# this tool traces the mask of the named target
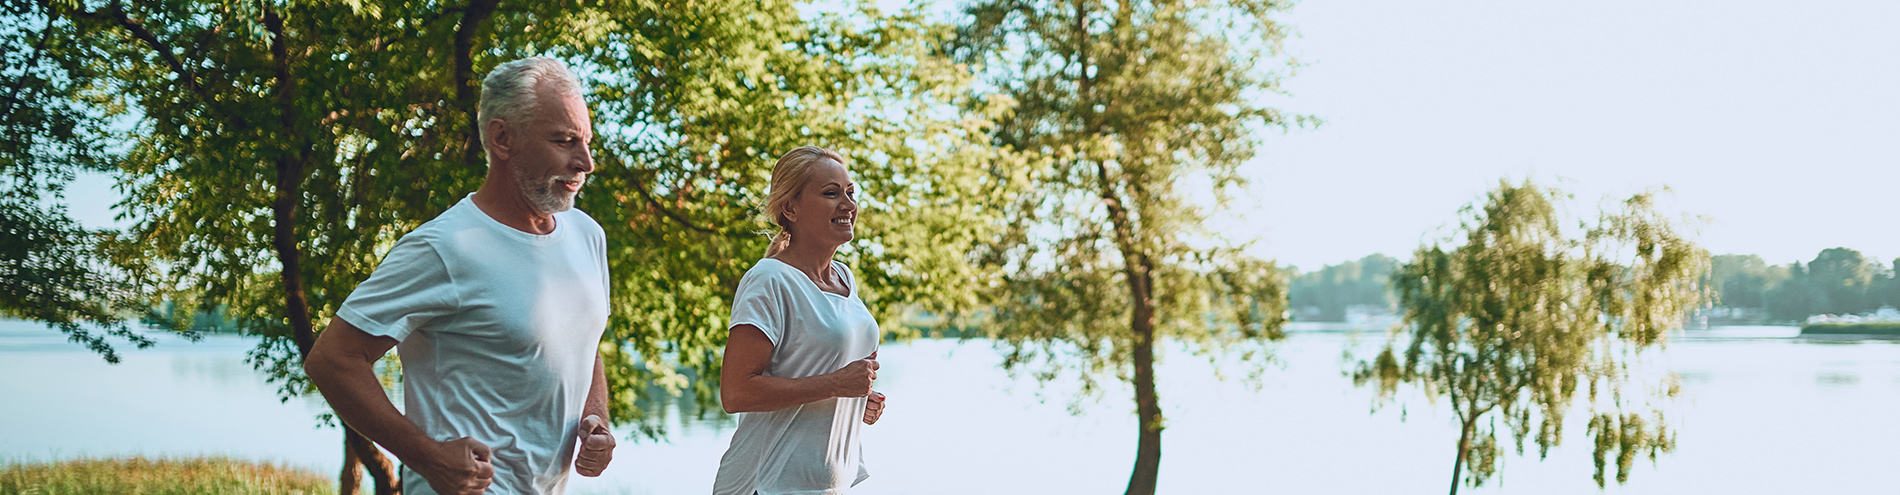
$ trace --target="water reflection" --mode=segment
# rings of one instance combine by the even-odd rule
[[[1615,494],[1740,493],[1871,493],[1897,485],[1890,463],[1900,457],[1900,424],[1890,417],[1900,406],[1900,358],[1890,340],[1799,339],[1786,327],[1740,327],[1682,332],[1653,362],[1681,377],[1684,395],[1667,409],[1678,428],[1680,449],[1655,463],[1639,462],[1630,485],[1599,491],[1589,479],[1589,447],[1581,422],[1565,429],[1575,435],[1541,463],[1534,457],[1508,458],[1499,484],[1462,493]],[[1161,482],[1162,493],[1255,492],[1314,493],[1432,493],[1443,489],[1447,442],[1457,437],[1448,412],[1415,396],[1400,395],[1403,403],[1368,415],[1372,395],[1340,375],[1342,351],[1361,352],[1384,343],[1382,330],[1369,328],[1355,340],[1349,333],[1293,333],[1277,353],[1281,361],[1255,388],[1238,381],[1215,381],[1206,361],[1171,349],[1158,373],[1168,422]],[[43,327],[13,321],[0,323],[0,459],[86,455],[220,453],[296,464],[331,473],[338,463],[338,432],[315,426],[321,401],[277,402],[273,388],[242,361],[254,339],[212,335],[199,344],[163,340],[156,349],[125,352],[125,363],[114,367]],[[854,495],[985,493],[1119,493],[1132,463],[1135,427],[1126,391],[1111,390],[1077,417],[1067,413],[1066,383],[1051,384],[1043,398],[1035,381],[1007,377],[989,343],[928,340],[882,347],[879,389],[890,396],[890,410],[878,425],[865,429],[865,449],[872,476]],[[607,476],[572,482],[574,494],[705,493],[731,430],[717,409],[699,410],[697,397],[651,402],[671,430],[666,442],[623,441]],[[625,440],[638,434],[623,426],[616,432]]]

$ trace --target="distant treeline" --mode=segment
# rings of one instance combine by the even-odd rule
[[[1355,306],[1368,306],[1383,311],[1390,311],[1397,300],[1387,286],[1388,278],[1400,263],[1398,259],[1381,254],[1373,254],[1360,259],[1323,267],[1319,270],[1301,274],[1296,268],[1290,269],[1289,306],[1294,321],[1345,321],[1348,308]]]
[[[1900,267],[1900,258],[1885,265],[1853,249],[1831,248],[1822,251],[1809,263],[1794,262],[1786,265],[1768,265],[1758,255],[1714,255],[1710,279],[1719,296],[1717,306],[1733,308],[1761,308],[1772,321],[1800,321],[1812,315],[1831,314],[1858,314],[1871,312],[1884,305],[1900,307],[1900,281],[1896,281],[1895,273]]]
[[[1769,266],[1759,255],[1726,254],[1713,256],[1709,282],[1717,293],[1716,307],[1757,309],[1766,319],[1776,321],[1802,321],[1813,315],[1869,314],[1884,305],[1900,307],[1899,258],[1884,264],[1851,248],[1832,248],[1821,251],[1812,261]],[[1290,267],[1289,308],[1295,321],[1344,321],[1349,307],[1392,308],[1395,300],[1386,282],[1401,260],[1381,254],[1375,254],[1305,273]]]

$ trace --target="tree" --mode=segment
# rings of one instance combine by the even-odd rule
[[[1358,305],[1392,306],[1394,299],[1388,288],[1388,278],[1399,262],[1395,259],[1381,254],[1372,254],[1357,260],[1326,266],[1315,272],[1300,274],[1291,281],[1289,292],[1289,305],[1296,310],[1311,308],[1319,311],[1315,321],[1345,321],[1347,307]]]
[[[1360,362],[1352,374],[1357,385],[1375,384],[1381,397],[1390,398],[1399,384],[1413,384],[1433,398],[1445,397],[1460,426],[1450,493],[1463,484],[1478,487],[1496,473],[1501,420],[1521,456],[1527,436],[1536,442],[1540,458],[1561,441],[1563,420],[1580,385],[1587,387],[1591,416],[1589,435],[1595,438],[1595,482],[1603,487],[1608,456],[1615,454],[1617,483],[1625,483],[1635,455],[1646,452],[1651,459],[1674,448],[1674,439],[1659,409],[1646,416],[1631,409],[1638,394],[1626,390],[1633,362],[1646,349],[1663,344],[1668,330],[1679,327],[1685,312],[1702,304],[1709,289],[1700,284],[1709,268],[1708,254],[1680,235],[1680,228],[1655,210],[1651,194],[1633,196],[1592,224],[1579,222],[1583,237],[1567,234],[1557,210],[1562,193],[1526,182],[1516,185],[1504,182],[1488,193],[1483,204],[1464,207],[1455,236],[1419,249],[1392,277],[1405,322],[1371,362]],[[1672,384],[1657,384],[1662,396],[1674,395]]]
[[[1808,265],[1808,285],[1822,296],[1825,303],[1812,310],[1825,314],[1857,314],[1871,311],[1881,304],[1868,296],[1876,273],[1881,268],[1855,250],[1837,247],[1823,250]]]
[[[449,4],[398,2],[295,3],[215,1],[126,3],[43,2],[51,64],[88,69],[86,84],[51,99],[108,122],[132,122],[131,129],[100,125],[102,142],[126,143],[96,158],[126,178],[130,232],[100,246],[143,287],[201,310],[221,305],[247,332],[264,336],[249,358],[289,397],[311,391],[298,366],[322,324],[397,238],[472,192],[486,171],[474,123],[482,72],[519,56],[546,55],[568,59],[591,88],[600,142],[596,181],[578,201],[609,230],[614,312],[603,351],[614,391],[613,422],[634,424],[656,439],[660,416],[644,408],[692,386],[699,401],[712,401],[717,360],[730,293],[767,241],[752,233],[773,156],[798,144],[825,144],[851,156],[866,193],[864,236],[846,256],[869,283],[865,295],[886,319],[912,309],[956,310],[973,302],[976,285],[939,282],[972,278],[967,245],[1000,227],[988,205],[1014,191],[1019,170],[987,143],[989,125],[984,104],[965,101],[970,74],[929,51],[950,33],[914,14],[885,15],[866,8],[819,14],[786,1],[756,3],[626,1],[510,4],[481,0]],[[400,491],[393,466],[346,425],[342,493],[352,493],[366,465],[380,494]]]
[[[85,230],[68,216],[60,202],[65,186],[79,173],[109,170],[109,143],[103,131],[111,123],[89,106],[95,100],[89,93],[107,67],[86,61],[89,53],[64,41],[71,31],[49,4],[10,2],[0,6],[0,58],[0,234],[0,314],[47,323],[112,364],[121,359],[107,337],[120,337],[139,349],[151,346],[155,341],[133,330],[124,317],[140,309],[143,293],[123,279],[94,248],[99,239],[113,233]],[[187,339],[197,335],[184,330]]]
[[[982,95],[1015,103],[996,128],[994,143],[1034,157],[1034,190],[1011,207],[1011,230],[983,253],[985,263],[1003,278],[991,294],[992,310],[984,324],[1006,352],[1005,365],[1013,370],[1040,363],[1044,380],[1073,369],[1082,378],[1082,397],[1095,392],[1097,375],[1111,375],[1133,386],[1138,430],[1136,456],[1126,494],[1145,495],[1156,491],[1164,423],[1154,377],[1158,345],[1175,340],[1202,352],[1244,348],[1243,359],[1256,362],[1269,343],[1283,337],[1284,280],[1273,263],[1247,257],[1238,248],[1197,245],[1203,215],[1188,181],[1206,178],[1217,202],[1243,181],[1235,167],[1253,155],[1254,131],[1307,121],[1256,104],[1254,97],[1277,89],[1279,75],[1261,66],[1276,60],[1285,29],[1269,16],[1286,5],[1275,2],[1084,1],[980,1],[966,8],[966,22],[950,50],[985,77]]]

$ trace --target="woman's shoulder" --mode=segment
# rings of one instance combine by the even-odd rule
[[[799,274],[796,269],[785,263],[773,258],[761,258],[761,259],[745,272],[740,281],[739,292],[744,293],[749,289],[758,290],[788,286],[792,276]]]

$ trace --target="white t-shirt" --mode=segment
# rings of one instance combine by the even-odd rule
[[[831,398],[775,411],[739,413],[729,449],[722,457],[713,490],[714,495],[801,495],[836,494],[868,478],[859,443],[866,398]],[[849,290],[848,297],[822,291],[798,269],[775,259],[763,259],[743,276],[736,292],[729,329],[745,323],[759,328],[775,347],[764,376],[802,378],[833,372],[876,351],[880,335],[878,325],[859,295],[856,280],[842,263],[833,262]]]
[[[400,239],[367,281],[356,287],[336,314],[369,334],[396,338],[403,367],[405,416],[437,442],[470,436],[491,447],[495,473],[488,494],[562,494],[572,460],[577,428],[591,386],[597,349],[609,314],[606,248],[602,227],[578,209],[555,214],[555,230],[547,235],[530,234],[499,223],[475,206],[471,195]],[[405,470],[403,484],[410,494],[434,495],[428,483],[413,471]]]

